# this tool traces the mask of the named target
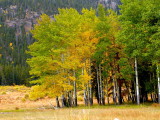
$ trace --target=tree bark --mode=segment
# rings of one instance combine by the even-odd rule
[[[56,98],[56,107],[59,108],[60,106],[58,96]]]
[[[89,84],[90,85],[89,89],[90,87],[89,92],[90,90],[89,95],[89,101],[90,105],[93,105],[93,100],[92,87],[92,81],[90,79]],[[91,70],[91,60],[89,59],[90,68],[89,69],[89,75],[91,76],[92,75]]]
[[[71,107],[72,107],[72,101],[73,103],[72,98],[72,94],[70,90],[68,93],[68,106]]]
[[[99,94],[101,94],[99,82],[99,73],[98,66],[96,70],[97,70],[97,80],[98,92],[98,104],[101,104],[101,95]]]
[[[119,104],[122,104],[122,92],[121,88],[122,84],[120,78],[118,81],[118,98]]]
[[[90,86],[89,91],[89,101],[90,105],[93,105],[93,99],[92,92],[92,88],[91,79],[89,82]]]
[[[77,106],[77,91],[76,80],[74,82],[74,106]],[[76,74],[74,69],[74,77],[76,78]]]
[[[101,65],[99,63],[99,82],[100,94],[100,102],[102,105],[102,80],[101,69]]]
[[[85,106],[88,106],[88,102],[86,92],[86,90],[84,90],[84,100]]]
[[[137,58],[135,56],[135,70],[136,84],[136,91],[137,103],[139,106],[140,102],[140,98],[139,91],[139,87],[138,74],[137,62]]]
[[[102,83],[103,85],[102,80],[102,76],[101,65],[99,63],[99,79],[100,93],[100,100],[101,102],[100,103],[104,105],[105,104],[104,100],[103,87]]]
[[[61,97],[62,107],[62,108],[66,106],[66,100],[63,94]]]
[[[86,92],[86,87],[84,90],[84,102],[85,106],[88,106],[87,100],[88,102]],[[82,75],[84,75],[84,68],[82,68]],[[85,87],[85,86],[84,85],[84,87]]]
[[[109,100],[108,89],[108,80],[106,78],[106,91],[107,103],[110,104]]]
[[[116,93],[116,82],[113,74],[112,78],[113,76],[113,98],[114,104],[117,104]]]
[[[119,92],[118,79],[115,79],[115,83],[116,95],[116,100],[117,104],[121,104],[119,102],[119,95],[120,97]]]

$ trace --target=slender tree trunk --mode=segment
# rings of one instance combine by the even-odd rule
[[[84,90],[84,102],[85,106],[88,106],[87,101],[86,88]],[[82,66],[82,75],[84,75],[84,68]]]
[[[65,99],[64,95],[61,96],[62,108],[65,107]]]
[[[88,106],[88,103],[87,100],[88,102],[87,97],[86,90],[84,90],[84,100],[85,106]]]
[[[77,91],[76,80],[74,82],[74,106],[77,106]],[[76,74],[74,69],[74,77],[76,78]]]
[[[131,97],[132,103],[135,103],[136,102],[135,97],[136,92],[135,87],[135,81],[133,79],[131,82]]]
[[[120,93],[119,89],[120,87],[117,80],[116,81],[116,85],[117,97],[117,103],[120,104],[119,98],[120,100],[120,94],[118,93]]]
[[[122,84],[120,78],[118,81],[118,98],[119,104],[122,104],[122,93],[121,88]]]
[[[67,107],[70,107],[70,101],[69,90],[67,93]]]
[[[114,104],[117,104],[116,93],[116,83],[114,75],[112,76],[113,78],[113,98]]]
[[[103,100],[102,95],[102,80],[101,69],[101,65],[99,63],[99,81],[100,93],[100,102],[102,105],[102,98]]]
[[[140,102],[140,98],[139,91],[139,87],[138,74],[137,62],[137,58],[135,56],[135,70],[136,84],[136,91],[137,103],[139,106]]]
[[[92,88],[92,81],[90,79],[89,83],[90,87],[90,88],[89,92],[90,90],[89,97],[90,98],[89,101],[90,105],[93,105],[93,101]],[[91,60],[89,59],[90,68],[89,69],[89,74],[91,77]]]
[[[99,94],[101,94],[100,90],[99,79],[99,71],[97,66],[97,80],[98,92],[98,104],[101,104],[101,95]]]
[[[56,107],[59,108],[60,106],[58,97],[56,97]]]
[[[99,63],[99,77],[100,91],[100,95],[101,99],[100,97],[101,104],[105,105],[103,104],[105,104],[104,99],[103,89],[102,76],[101,65]]]
[[[76,85],[76,81],[74,81],[74,106],[77,106],[77,90]]]
[[[73,103],[72,99],[72,95],[71,91],[68,91],[67,94],[67,98],[66,103],[67,107],[72,107],[72,101]]]
[[[121,90],[121,86],[122,82],[121,84],[122,80],[121,81],[120,76],[119,74],[118,77],[116,81],[117,85],[117,92],[118,104],[122,104],[122,100],[121,93],[122,95]],[[120,58],[119,56],[119,52],[117,52],[116,55],[115,59],[116,58],[115,60],[118,62]],[[117,64],[117,72],[120,74],[120,67],[118,63]]]
[[[156,85],[152,86],[154,87],[153,90],[154,88],[153,97],[153,102],[157,103],[155,102],[157,102],[155,93],[157,92],[156,87]],[[153,73],[153,79],[157,79],[156,78],[155,76],[156,76],[154,72]]]
[[[102,92],[102,104],[105,105],[105,101],[104,92],[103,90]],[[103,89],[104,87],[104,83],[102,81],[102,91]]]
[[[158,63],[157,65],[157,72],[158,84],[158,102],[160,105],[160,81],[159,68]]]
[[[93,105],[93,100],[92,91],[92,87],[91,80],[89,82],[90,86],[89,90],[90,88],[89,93],[89,101],[90,105]]]
[[[108,80],[106,78],[106,91],[107,103],[110,104],[109,100],[108,89]]]
[[[72,101],[73,103],[72,98],[72,92],[71,90],[68,94],[68,106],[71,107],[72,107]]]

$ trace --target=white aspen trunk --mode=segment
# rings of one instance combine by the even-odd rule
[[[140,98],[139,91],[139,87],[138,74],[137,62],[137,58],[135,56],[135,70],[136,84],[136,90],[137,102],[138,106],[140,103]]]
[[[114,83],[113,88],[114,86],[113,90],[113,94],[114,104],[117,104],[116,93],[116,84],[114,74],[113,76],[113,85]]]
[[[100,91],[99,78],[99,71],[97,66],[97,79],[98,91],[98,101],[100,105],[101,103],[100,100],[101,102]]]
[[[73,98],[72,100],[73,95],[73,93],[72,95],[73,90],[71,91],[67,91],[67,95],[68,93],[67,97],[68,95],[67,102],[68,106],[71,107],[72,107],[73,100],[72,102]],[[71,82],[68,78],[68,84],[71,85]],[[69,72],[67,72],[68,74],[69,77]]]
[[[116,96],[117,104],[120,104],[119,99],[120,95],[119,97],[119,88],[118,84],[117,79],[115,80],[116,86]]]
[[[158,85],[158,102],[160,105],[160,81],[159,68],[158,63],[157,65],[157,73]]]
[[[86,90],[84,88],[84,102],[86,106],[88,105],[87,102]]]
[[[99,103],[103,103],[103,94],[102,81],[102,76],[101,69],[101,65],[99,63],[99,80],[100,86],[99,84],[100,88],[100,100],[101,102]]]
[[[86,95],[86,90],[84,88],[84,103],[87,107],[87,105],[86,98],[87,100]],[[84,75],[84,68],[82,66],[82,75]]]

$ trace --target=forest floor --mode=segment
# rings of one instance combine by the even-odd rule
[[[82,105],[78,107],[74,108],[69,108],[53,109],[51,105],[55,105],[55,99],[47,98],[35,101],[32,101],[28,99],[28,95],[31,89],[24,86],[0,86],[0,120],[65,120],[114,120],[116,118],[120,120],[160,120],[160,105],[156,104],[144,104],[138,105],[140,106],[130,104],[120,105],[111,105],[101,106],[95,105],[91,107],[86,107]]]

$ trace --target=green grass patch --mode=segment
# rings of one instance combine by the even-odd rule
[[[72,107],[70,108],[77,109],[105,109],[112,108],[123,109],[130,108],[134,109],[138,108],[136,109],[142,108],[153,107],[151,103],[146,103],[144,104],[137,105],[135,104],[125,104],[119,105],[111,104],[107,105],[109,104],[105,105],[101,105],[95,104],[91,106],[79,105],[76,107]]]

